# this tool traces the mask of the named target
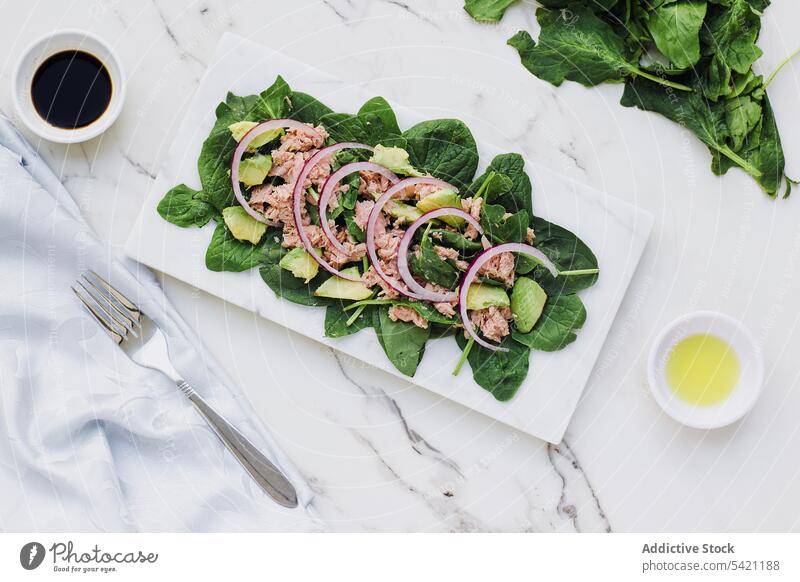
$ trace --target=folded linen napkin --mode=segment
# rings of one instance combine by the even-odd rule
[[[7,119],[0,117],[0,374],[0,531],[301,531],[322,529],[310,506],[312,495],[307,485],[260,424],[242,393],[229,381],[195,335],[170,305],[152,272],[130,260],[113,256],[106,245],[98,242],[59,180]],[[281,468],[297,488],[300,507],[291,510],[278,506],[253,482],[171,381],[154,371],[141,368],[128,359],[85,312],[70,290],[72,282],[87,268],[95,269],[137,303],[167,334],[174,365],[199,392]]]

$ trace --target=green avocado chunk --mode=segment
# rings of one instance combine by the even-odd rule
[[[519,277],[513,288],[511,296],[511,308],[515,323],[518,330],[523,333],[527,333],[531,331],[541,316],[545,304],[547,299],[547,295],[540,285],[533,280],[525,277]]]
[[[240,161],[239,168],[239,181],[249,187],[262,184],[272,166],[272,159],[270,155],[257,154]]]
[[[508,307],[510,303],[509,297],[503,288],[498,286],[475,283],[470,286],[467,295],[467,310],[479,310],[494,306],[499,307]]]
[[[316,296],[329,298],[349,300],[361,300],[366,299],[372,296],[372,291],[365,285],[359,281],[353,281],[338,277],[332,276],[321,284],[314,293]],[[360,275],[357,267],[351,267],[340,271],[344,274],[358,276]]]
[[[247,151],[254,151],[283,134],[283,129],[279,128],[264,133],[255,138],[247,147]],[[228,128],[234,140],[238,142],[253,128],[259,123],[246,120],[229,125]]]
[[[318,273],[319,265],[307,251],[300,247],[291,249],[280,261],[278,266],[289,271],[296,277],[302,279],[307,283],[313,279]]]
[[[399,219],[399,223],[406,223],[410,224],[412,223],[422,216],[422,212],[413,206],[400,202],[392,202],[389,208],[389,214],[395,218]]]
[[[266,231],[266,225],[256,220],[252,217],[240,206],[234,206],[223,209],[222,213],[224,222],[233,236],[237,240],[250,242],[255,245],[260,241]]]
[[[416,205],[418,209],[425,213],[440,208],[449,207],[461,209],[461,198],[455,191],[448,189],[441,189],[434,192],[418,201]],[[445,223],[456,228],[463,227],[464,221],[462,218],[454,216],[444,216],[439,219]]]
[[[382,166],[396,173],[408,176],[423,176],[424,174],[415,169],[411,164],[409,160],[409,153],[404,149],[397,147],[387,147],[379,144],[375,146],[373,154],[369,161]]]

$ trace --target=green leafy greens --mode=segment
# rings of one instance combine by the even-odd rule
[[[281,77],[260,95],[238,96],[231,94],[217,107],[215,123],[201,150],[198,166],[201,187],[198,191],[182,183],[166,193],[156,209],[164,219],[180,227],[214,227],[205,258],[208,270],[239,272],[257,268],[263,282],[279,297],[302,306],[325,308],[324,333],[327,338],[342,338],[372,327],[389,361],[402,373],[413,377],[423,357],[427,340],[454,336],[464,351],[461,364],[469,362],[475,382],[503,402],[512,398],[527,376],[531,350],[555,351],[572,343],[587,314],[575,293],[597,281],[597,261],[589,249],[573,233],[534,216],[531,181],[526,173],[524,159],[516,153],[497,155],[480,176],[475,176],[479,163],[477,146],[470,130],[462,121],[447,119],[424,121],[402,132],[392,107],[381,96],[370,99],[353,114],[336,112],[312,96],[291,90]],[[329,290],[339,284],[325,269],[308,269],[303,249],[284,249],[282,228],[257,224],[236,203],[230,183],[229,168],[236,143],[229,126],[243,122],[258,122],[285,116],[306,123],[323,125],[334,141],[355,141],[407,150],[410,168],[453,183],[460,191],[455,200],[471,197],[482,199],[480,221],[488,237],[495,243],[529,240],[531,227],[536,233],[536,243],[564,272],[555,279],[520,256],[516,263],[516,271],[529,273],[548,293],[540,321],[526,334],[521,334],[510,319],[510,332],[500,343],[508,352],[493,352],[466,340],[458,310],[442,313],[431,303],[406,299],[364,295],[364,289],[357,289],[360,300],[336,298]],[[465,231],[434,220],[416,234],[414,251],[410,255],[410,269],[420,278],[448,289],[457,289],[465,263],[484,249],[480,239],[467,237]],[[354,221],[359,189],[359,174],[353,174],[343,182],[349,186],[327,217],[362,243],[366,234]],[[732,117],[740,136],[756,130],[768,133],[770,128],[754,118],[753,105],[743,100],[740,106],[720,113]],[[363,152],[342,151],[334,161],[335,167],[363,158]],[[487,19],[499,17],[510,1],[497,0],[489,11],[479,12]],[[768,163],[768,152],[753,150],[745,155],[758,168]],[[253,150],[252,156],[267,156],[277,143],[277,137]],[[346,267],[363,274],[369,267],[367,260],[348,263]],[[316,206],[307,206],[312,224],[320,224]],[[422,321],[424,327],[396,316],[400,311]],[[502,283],[487,276],[480,283],[500,287]],[[271,184],[282,184],[282,178],[266,177]],[[254,236],[251,222],[262,229]]]
[[[762,13],[771,3],[765,0],[540,0],[536,14],[541,30],[537,41],[524,29],[511,37],[507,42],[518,51],[522,64],[534,75],[557,86],[568,80],[592,87],[602,83],[626,83],[621,105],[659,113],[683,126],[697,136],[712,152],[712,172],[720,176],[733,167],[739,167],[752,177],[769,196],[776,197],[784,184],[783,197],[789,196],[792,182],[785,175],[785,161],[780,137],[765,89],[788,59],[765,80],[753,72],[753,65],[762,53],[756,44],[760,33]],[[465,0],[465,10],[480,22],[498,22],[512,2],[499,0]]]

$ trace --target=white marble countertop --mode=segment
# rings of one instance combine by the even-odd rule
[[[76,147],[39,143],[41,151],[61,175],[99,234],[116,246],[123,245],[163,153],[220,36],[227,30],[268,43],[368,90],[437,116],[457,116],[492,138],[492,142],[647,209],[657,217],[650,244],[563,443],[552,447],[383,373],[349,361],[305,339],[171,279],[165,279],[166,292],[245,391],[259,413],[317,492],[316,507],[335,528],[344,530],[661,531],[784,531],[800,529],[798,354],[800,350],[800,200],[771,201],[743,174],[734,170],[722,179],[711,176],[706,148],[666,119],[619,106],[620,85],[588,90],[569,82],[557,90],[526,73],[504,40],[521,27],[535,29],[531,3],[514,7],[500,26],[480,26],[468,20],[458,0],[346,0],[143,2],[46,0],[7,7],[0,29],[3,58],[0,111],[11,116],[10,80],[15,59],[32,39],[56,28],[83,28],[100,35],[116,47],[129,73],[128,100],[118,123],[102,137]],[[767,359],[764,395],[748,418],[728,428],[709,432],[680,427],[663,414],[648,392],[644,371],[645,352],[657,331],[671,319],[694,309],[717,309],[741,319],[756,335]],[[792,177],[800,177],[799,64],[783,71],[770,90]],[[800,7],[791,0],[774,0],[764,19],[759,67],[767,72],[795,47]],[[300,349],[307,364],[289,382],[287,372]],[[236,366],[241,352],[265,366]]]

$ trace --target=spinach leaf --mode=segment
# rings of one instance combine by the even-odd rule
[[[459,251],[462,255],[469,256],[473,255],[483,249],[482,244],[478,241],[474,241],[467,238],[462,233],[439,229],[431,229],[430,233],[430,237],[444,246],[450,247]]]
[[[397,121],[396,116],[389,103],[382,97],[377,96],[370,99],[364,103],[358,111],[358,115],[375,115],[380,119],[384,129],[389,135],[401,135],[401,131]]]
[[[266,247],[265,236],[259,244],[255,245],[248,242],[240,241],[233,237],[225,224],[221,222],[216,227],[206,253],[205,260],[206,266],[209,270],[217,272],[224,271],[239,272],[248,270],[259,265]]]
[[[318,275],[306,284],[303,279],[298,278],[279,266],[279,262],[289,250],[282,248],[280,242],[282,234],[278,229],[270,229],[262,239],[265,249],[262,259],[262,265],[259,272],[263,280],[277,296],[297,304],[309,306],[324,306],[337,304],[340,300],[318,297],[314,295],[314,291],[330,276],[326,271],[320,268]]]
[[[290,118],[306,123],[318,125],[322,117],[333,112],[333,110],[313,97],[301,92],[292,91],[289,96],[289,100],[291,104]]]
[[[700,40],[699,33],[706,14],[707,4],[706,0],[677,0],[670,2],[666,2],[655,8],[649,15],[647,25],[657,47],[670,61],[675,68],[686,69],[696,64],[700,58]]]
[[[475,196],[482,187],[487,186],[485,198],[487,203],[499,204],[503,206],[510,212],[516,212],[520,210],[525,210],[529,217],[533,216],[532,197],[532,187],[530,179],[524,169],[525,163],[521,155],[516,153],[509,153],[496,156],[492,161],[483,175],[477,178],[469,188],[468,195]],[[490,185],[486,185],[486,180],[491,178],[492,172],[512,181],[509,189],[508,184],[503,178],[494,178]]]
[[[201,227],[208,223],[217,213],[214,207],[206,201],[207,197],[204,193],[190,188],[184,184],[180,184],[167,192],[157,206],[157,211],[162,218],[180,227],[187,227],[194,226]]]
[[[559,271],[570,272],[597,269],[598,265],[595,255],[584,242],[568,230],[538,217],[534,217],[532,223],[536,238],[535,246],[545,254],[556,266]],[[591,286],[597,281],[599,274],[573,275],[561,274],[554,279],[548,271],[537,265],[533,270],[533,277],[543,288],[549,296],[564,294],[571,294]]]
[[[508,44],[518,50],[523,65],[536,76],[556,86],[561,85],[565,79],[577,82],[590,87],[605,82],[620,82],[631,76],[642,76],[671,87],[684,90],[688,87],[649,74],[637,67],[638,55],[632,52],[621,37],[617,35],[611,25],[599,17],[589,7],[578,4],[571,4],[568,10],[537,10],[537,19],[542,29],[537,44],[527,31],[521,31],[509,39]]]
[[[726,107],[724,103],[707,101],[699,91],[679,94],[671,93],[656,85],[645,80],[635,80],[627,83],[621,102],[624,106],[630,107],[635,106],[645,110],[657,112],[682,125],[695,134],[708,147],[712,154],[712,170],[719,175],[734,165],[738,166],[758,181],[764,190],[771,195],[775,194],[782,180],[784,168],[782,148],[779,137],[768,107],[763,107],[767,130],[764,135],[760,130],[755,138],[766,140],[764,150],[759,148],[743,156],[733,150],[728,144],[730,129],[726,122]],[[754,148],[758,142],[753,140]],[[727,160],[720,159],[723,155]]]
[[[787,183],[787,188],[783,195],[785,199],[791,191],[789,185],[791,181],[785,175],[785,158],[779,133],[769,99],[765,94],[761,105],[763,114],[756,126],[748,136],[740,153],[742,157],[760,173],[757,181],[765,193],[772,197],[777,195],[785,179]],[[734,165],[728,159],[722,158],[717,165],[711,166],[715,173],[721,174]]]
[[[235,203],[229,175],[230,164],[236,144],[228,128],[231,124],[241,121],[258,121],[275,118],[285,117],[289,109],[290,88],[283,79],[279,76],[273,85],[260,94],[242,97],[229,93],[225,102],[219,104],[216,110],[216,121],[208,138],[204,141],[198,161],[198,170],[203,190],[208,197],[208,201],[219,211]]]
[[[354,312],[344,310],[346,306],[341,301],[337,301],[327,306],[325,315],[324,330],[325,337],[334,338],[347,336],[355,333],[372,325],[372,308],[368,306],[351,322],[349,326],[347,324]]]
[[[740,151],[748,136],[759,123],[762,118],[762,104],[748,95],[743,96],[732,98],[725,101],[725,121],[728,128],[731,146],[734,151]]]
[[[388,307],[381,307],[373,311],[372,324],[375,329],[379,342],[390,361],[403,374],[413,377],[424,353],[425,345],[430,335],[430,328],[423,329],[409,322],[397,321],[392,321],[388,314]]]
[[[453,289],[457,284],[460,277],[460,271],[451,262],[440,257],[436,252],[433,244],[427,231],[420,242],[420,255],[418,258],[414,252],[409,253],[409,265],[412,272],[426,281],[440,285],[448,289]]]
[[[762,54],[761,49],[756,46],[761,24],[760,15],[747,0],[725,0],[725,2],[711,5],[701,35],[706,54],[713,54],[720,64],[726,68],[740,73],[746,73],[752,65]]]
[[[516,0],[465,0],[464,7],[465,11],[475,20],[481,22],[499,22],[503,16],[508,7],[518,1]]]
[[[526,334],[516,330],[512,331],[512,336],[515,341],[525,345],[531,349],[551,352],[560,350],[575,341],[577,337],[576,331],[584,325],[586,318],[586,311],[581,300],[577,295],[559,295],[552,298],[548,298],[540,318],[532,330]]]
[[[441,119],[437,120],[424,121],[408,129],[403,135],[407,141],[407,147],[412,165],[422,171],[427,172],[460,188],[464,187],[471,182],[477,168],[479,159],[476,142],[469,129],[463,122],[453,119]]]
[[[504,352],[487,350],[476,344],[471,346],[467,359],[473,372],[473,377],[476,383],[488,391],[499,401],[508,401],[514,396],[526,377],[529,369],[530,349],[526,346],[513,340],[510,336],[506,336],[500,344],[510,351]],[[460,332],[456,337],[457,342],[462,351],[466,347],[467,341]]]
[[[526,239],[529,220],[527,211],[523,210],[506,218],[504,217],[507,212],[505,207],[500,205],[486,204],[481,207],[481,215],[480,222],[487,237],[494,243],[517,242],[524,242]]]

